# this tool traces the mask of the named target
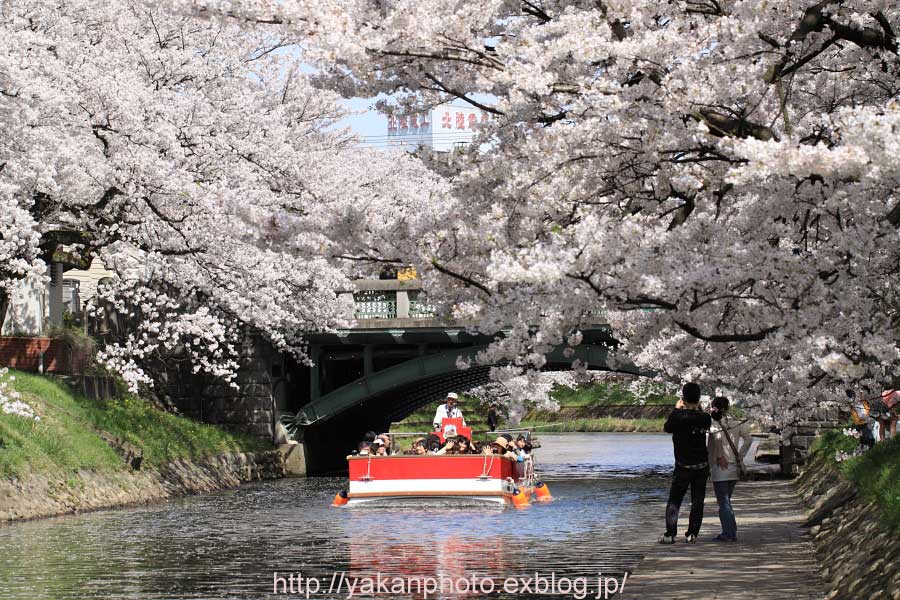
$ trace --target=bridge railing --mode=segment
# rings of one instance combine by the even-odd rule
[[[354,319],[373,322],[379,320],[408,319],[420,319],[433,320],[436,316],[434,309],[427,302],[427,297],[418,280],[392,280],[359,280],[354,282],[355,289],[341,293],[341,301],[346,304]]]
[[[427,295],[418,279],[387,279],[383,280],[357,280],[353,282],[354,289],[344,291],[339,294],[339,300],[346,308],[346,317],[357,320],[357,328],[410,327],[442,327],[471,325],[470,321],[441,321],[433,307],[428,304]],[[584,321],[596,325],[606,323],[605,315],[599,312]]]

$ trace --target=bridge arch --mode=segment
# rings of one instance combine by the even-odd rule
[[[306,450],[308,473],[315,474],[344,470],[346,466],[344,458],[368,430],[387,431],[391,423],[402,419],[418,409],[443,398],[451,391],[463,392],[489,382],[489,366],[475,365],[474,357],[488,346],[478,345],[450,349],[439,353],[415,357],[386,369],[371,373],[318,398],[302,408],[300,416],[305,422],[302,434]],[[584,344],[568,351],[563,347],[557,348],[547,355],[546,370],[569,370],[577,359],[594,370],[611,370],[641,375],[646,375],[630,364],[611,369],[608,363],[609,346],[602,344]],[[470,360],[473,365],[467,369],[458,369],[459,359]]]

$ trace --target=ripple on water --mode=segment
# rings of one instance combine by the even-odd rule
[[[329,506],[332,496],[347,485],[341,477],[258,483],[227,492],[176,500],[158,505],[45,520],[0,528],[0,589],[4,600],[236,599],[285,598],[271,595],[273,571],[311,574],[329,579],[334,571],[357,576],[382,575],[407,577],[472,576],[502,577],[540,573],[571,577],[619,574],[636,566],[651,534],[658,530],[671,456],[671,443],[667,436],[607,434],[542,435],[543,446],[538,455],[542,474],[556,499],[553,503],[518,511],[437,505],[372,509],[334,509]]]

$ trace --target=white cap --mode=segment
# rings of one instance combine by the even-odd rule
[[[458,397],[457,393],[453,392],[451,392],[447,394],[446,398],[449,399],[458,399]]]

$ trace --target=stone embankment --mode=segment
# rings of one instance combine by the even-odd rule
[[[147,468],[143,470],[125,470],[105,473],[83,470],[68,474],[30,476],[22,479],[0,480],[0,524],[12,521],[54,516],[158,501],[181,496],[227,489],[252,481],[284,477],[284,465],[282,454],[277,451],[227,454],[195,461],[177,460],[156,468]]]
[[[859,496],[855,487],[839,473],[832,463],[822,456],[813,455],[796,482],[797,491],[811,513],[805,525],[809,526],[818,560],[822,567],[821,576],[831,591],[828,597],[837,599],[900,600],[900,533],[891,530],[880,521],[880,511],[875,503]]]

